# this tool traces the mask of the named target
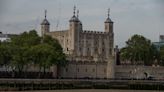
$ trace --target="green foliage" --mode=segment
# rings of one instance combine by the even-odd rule
[[[2,43],[4,44],[0,44],[0,65],[2,66],[6,66],[11,62],[12,58],[12,56],[10,55],[12,55],[10,46],[7,45],[7,43]]]
[[[125,47],[121,49],[121,59],[123,60],[127,60],[131,61],[132,64],[140,64],[151,65],[153,62],[157,57],[157,52],[156,48],[152,45],[151,41],[140,35],[135,35],[131,37],[126,43],[127,44],[126,47]]]
[[[26,70],[30,65],[34,65],[40,67],[40,70],[43,70],[45,73],[45,69],[49,68],[53,65],[65,65],[66,63],[66,57],[62,50],[62,48],[58,41],[57,40],[52,38],[49,36],[44,36],[44,38],[42,38],[38,36],[36,31],[34,30],[32,30],[28,32],[25,32],[19,35],[13,36],[9,42],[1,42],[0,45],[0,65],[6,65],[11,67],[14,71],[18,71],[21,72]]]
[[[41,39],[37,34],[38,33],[34,30],[29,31],[31,32],[25,32],[19,35],[15,36],[11,38],[11,43],[19,46],[27,46],[28,47],[39,44]]]
[[[66,57],[64,53],[63,54],[63,50],[61,46],[58,41],[59,40],[54,39],[49,36],[44,36],[43,41],[43,43],[49,44],[49,45],[53,46],[53,50],[55,55],[54,58],[57,60],[55,61],[59,61],[55,63],[58,65],[61,65],[62,66],[66,65]]]
[[[32,58],[32,62],[36,65],[40,67],[40,69],[44,68],[43,69],[45,73],[45,69],[48,68],[53,65],[56,64],[57,59],[54,57],[56,57],[56,53],[53,47],[54,46],[52,46],[48,44],[43,44],[45,43],[41,44],[35,46],[31,48],[30,49],[31,56]]]
[[[164,64],[164,47],[163,45],[160,49],[160,59],[163,66]]]

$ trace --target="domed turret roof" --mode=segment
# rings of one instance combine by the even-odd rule
[[[109,12],[110,14],[110,7],[108,10],[108,16],[105,22],[106,23],[112,23],[114,22],[110,19],[109,15],[110,16]]]
[[[79,21],[79,24],[82,25],[82,23],[83,22]]]
[[[45,18],[41,23],[41,25],[50,25],[50,24],[47,19],[46,16],[47,18],[47,10],[45,10]]]
[[[74,6],[73,16],[72,17],[69,21],[70,22],[79,22],[78,15],[77,17],[75,16],[76,6]]]
[[[46,18],[41,22],[41,25],[50,25],[50,24]]]
[[[113,23],[113,21],[108,17],[105,22],[106,23]]]
[[[73,22],[79,22],[79,20],[76,16],[72,16],[72,18],[68,21]]]

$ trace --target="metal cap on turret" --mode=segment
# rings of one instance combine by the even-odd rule
[[[109,15],[110,17],[110,7],[108,10],[108,16],[105,22],[106,23],[112,23],[114,22],[110,19]]]
[[[74,10],[72,18],[68,21],[71,22],[78,22],[80,20],[75,16],[76,6],[74,6]]]
[[[46,17],[47,17],[46,13],[47,15],[47,10],[45,10],[45,18],[41,23],[41,25],[50,25],[50,24],[47,19]]]
[[[80,25],[82,25],[82,23],[79,18],[79,10],[77,10],[77,18]]]

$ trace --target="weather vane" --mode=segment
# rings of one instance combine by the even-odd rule
[[[45,10],[45,20],[47,15],[47,10]]]
[[[75,17],[76,6],[74,6],[74,12],[73,13]]]
[[[79,16],[79,10],[77,10],[77,19]]]
[[[110,8],[108,8],[108,19],[110,15]]]

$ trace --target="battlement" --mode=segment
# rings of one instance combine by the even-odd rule
[[[86,64],[84,65],[91,64],[107,64],[109,62],[104,61],[100,62],[90,61],[71,61],[68,63],[73,64]]]
[[[107,34],[108,32],[97,31],[89,30],[83,30],[82,33],[93,34]]]

